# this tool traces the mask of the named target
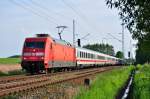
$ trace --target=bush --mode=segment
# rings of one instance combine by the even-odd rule
[[[131,99],[150,99],[150,65],[146,64],[141,68],[137,70],[139,71],[135,74],[135,77],[133,83],[133,87],[131,97]]]

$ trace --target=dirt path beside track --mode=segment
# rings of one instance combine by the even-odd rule
[[[0,72],[7,72],[16,70],[20,70],[21,68],[20,64],[0,64]]]

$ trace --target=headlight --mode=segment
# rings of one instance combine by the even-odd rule
[[[23,53],[23,56],[31,56],[31,53],[27,52]]]
[[[38,52],[37,51],[36,56],[44,56],[44,53],[42,52]]]

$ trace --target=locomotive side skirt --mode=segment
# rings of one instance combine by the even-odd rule
[[[70,62],[58,61],[53,61],[55,62],[49,61],[49,64],[52,64],[52,67],[75,67],[76,63],[74,62]]]

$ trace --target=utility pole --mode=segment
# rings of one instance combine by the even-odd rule
[[[73,46],[75,47],[76,46],[75,39],[75,20],[73,20]]]
[[[75,51],[76,44],[75,39],[76,41],[75,36],[75,20],[73,18],[73,41],[74,53],[74,57],[73,62],[74,60],[74,65],[77,65],[75,64],[76,58],[75,60],[76,54],[76,49]]]
[[[58,28],[58,33],[60,40],[62,40],[61,33],[65,30],[63,29],[67,28],[67,26],[59,26],[55,27]],[[61,29],[61,30],[60,31],[60,29]]]
[[[125,59],[125,55],[124,44],[124,23],[120,24],[122,25],[122,47],[123,57],[123,61]]]

